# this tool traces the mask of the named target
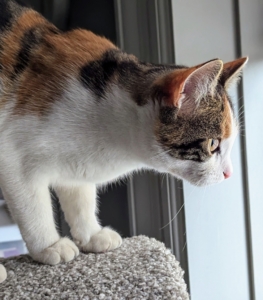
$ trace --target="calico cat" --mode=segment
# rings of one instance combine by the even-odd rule
[[[102,228],[96,216],[96,187],[116,180],[122,176],[140,169],[150,169],[171,174],[199,186],[218,183],[231,176],[232,171],[230,153],[238,128],[227,89],[238,77],[248,58],[241,58],[225,64],[218,58],[190,68],[183,66],[142,63],[135,56],[126,54],[105,38],[96,35],[89,31],[78,29],[63,33],[32,9],[18,5],[12,0],[0,0],[0,186],[14,219],[17,223],[30,254],[37,261],[52,265],[72,260],[80,252],[102,252],[114,249],[121,245],[121,235],[109,228]],[[53,218],[49,187],[55,188],[67,221],[70,226],[73,239],[59,237]],[[2,265],[0,270],[3,281],[6,275]]]

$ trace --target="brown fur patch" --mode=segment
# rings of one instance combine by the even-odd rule
[[[15,93],[17,101],[13,113],[18,115],[31,113],[39,115],[42,115],[49,110],[55,100],[59,98],[63,92],[67,78],[78,76],[79,69],[88,62],[99,59],[105,51],[112,48],[116,48],[112,43],[105,38],[97,36],[90,31],[77,29],[64,33],[59,33],[57,29],[39,14],[32,10],[26,10],[16,21],[12,27],[2,39],[3,45],[3,50],[0,57],[0,62],[3,66],[2,76],[6,89],[11,93]],[[39,41],[36,46],[26,53],[28,62],[24,67],[24,58],[21,54],[21,46],[26,33],[34,28]],[[23,69],[14,83],[13,80],[17,65],[19,66],[19,54],[22,58]],[[5,102],[4,97],[0,102]]]

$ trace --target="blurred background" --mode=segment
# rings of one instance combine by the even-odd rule
[[[263,164],[262,155],[263,141],[262,137],[263,127],[262,117],[263,103],[263,2],[258,0],[183,0],[27,0],[26,2],[45,16],[63,30],[79,27],[85,28],[110,39],[125,51],[137,55],[141,60],[157,63],[173,63],[189,65],[198,64],[214,58],[219,58],[226,62],[242,56],[249,55],[249,61],[242,80],[238,87],[230,91],[241,126],[241,130],[232,152],[234,175],[220,185],[206,188],[197,188],[168,176],[162,177],[147,171],[117,185],[110,186],[99,193],[100,205],[99,216],[103,225],[109,225],[116,229],[125,237],[142,234],[157,238],[165,243],[174,253],[185,271],[185,279],[193,300],[263,300]],[[18,229],[8,216],[3,202],[0,202],[0,256],[8,256],[25,252]],[[63,235],[69,234],[69,230],[55,195],[53,193],[55,218]]]

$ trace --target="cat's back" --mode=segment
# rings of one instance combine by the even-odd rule
[[[107,50],[115,47],[110,41],[105,38],[97,36],[88,30],[77,29],[67,32],[62,32],[49,22],[43,17],[32,9],[18,5],[14,1],[0,0],[0,76],[2,88],[6,91],[0,95],[0,105],[11,99],[10,95],[15,96],[16,100],[15,112],[24,112],[28,110],[43,110],[53,101],[61,96],[69,78],[78,78],[81,70],[85,65],[99,59]],[[41,105],[35,105],[36,100]]]

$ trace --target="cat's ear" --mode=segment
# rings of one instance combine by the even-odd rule
[[[217,85],[220,74],[223,68],[223,63],[220,59],[216,59],[200,65],[186,69],[178,69],[165,76],[158,81],[156,85],[161,92],[162,104],[168,106],[174,106],[185,112],[191,112],[195,109],[198,104],[200,99],[209,92],[212,93],[213,89]]]
[[[232,85],[236,83],[239,79],[241,75],[243,67],[244,67],[248,60],[248,57],[243,57],[230,62],[224,64],[222,74],[221,74],[219,82],[227,89]]]

